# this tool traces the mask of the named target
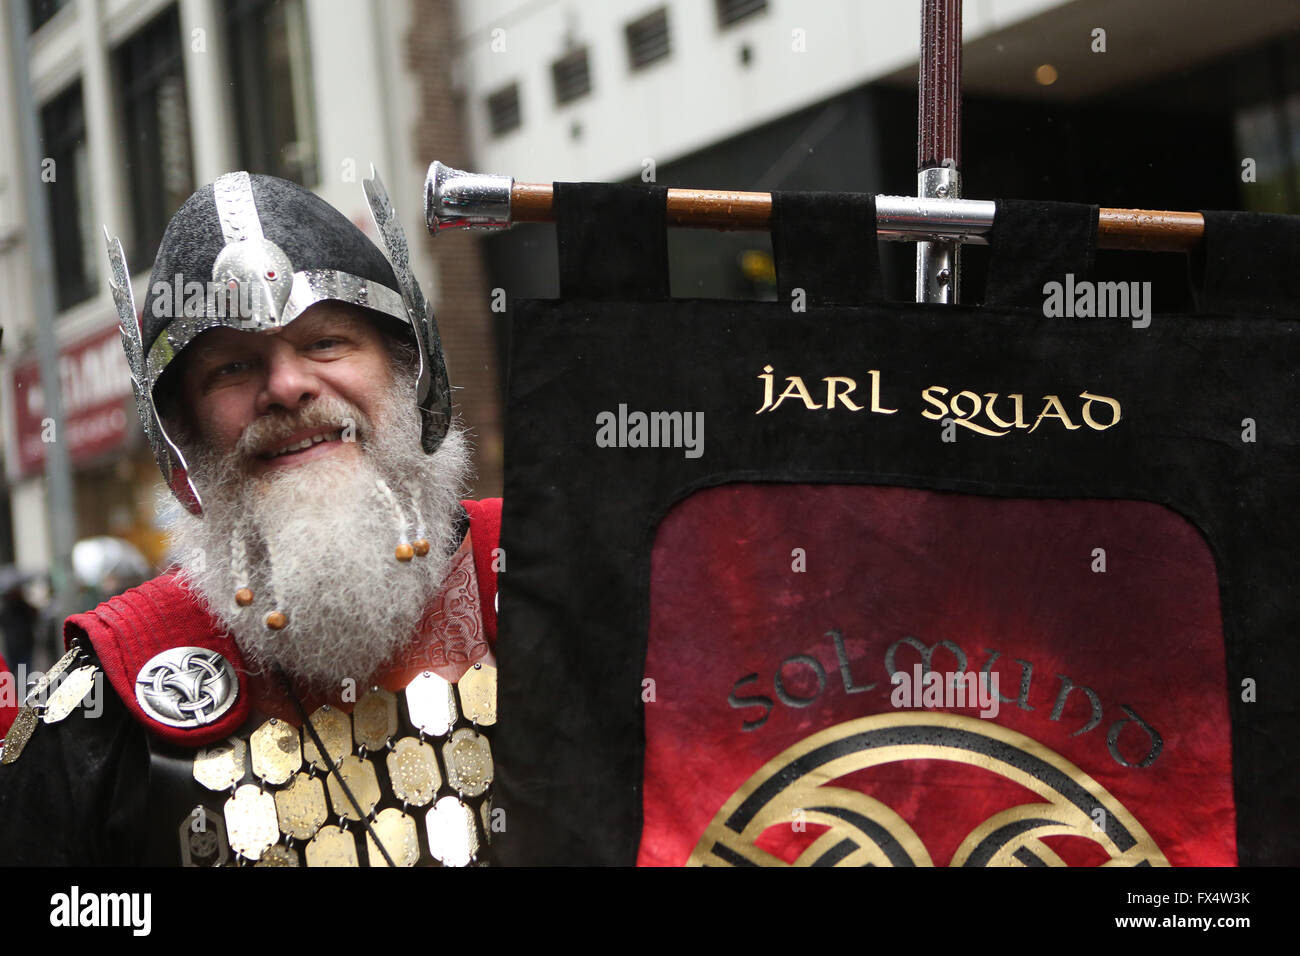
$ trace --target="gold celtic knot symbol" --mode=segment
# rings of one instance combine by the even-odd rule
[[[755,842],[770,826],[785,825],[796,815],[827,828],[793,861],[795,866],[933,866],[928,850],[913,828],[892,807],[860,791],[829,785],[836,779],[863,769],[906,760],[951,761],[985,769],[1035,792],[1044,801],[1020,805],[994,814],[967,833],[951,859],[951,866],[1067,866],[1043,837],[1078,836],[1101,846],[1110,857],[1105,866],[1168,866],[1162,851],[1127,809],[1086,773],[1030,737],[978,718],[941,713],[911,712],[861,718],[828,728],[785,750],[749,778],[715,816],[692,853],[687,865],[786,866],[787,862],[759,848]]]

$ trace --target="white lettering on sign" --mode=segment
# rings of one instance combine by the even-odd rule
[[[58,363],[64,414],[70,417],[99,404],[132,396],[130,374],[119,337],[115,335],[90,346],[61,354]],[[39,388],[39,376],[27,390],[26,402],[28,413],[34,417],[41,417],[44,412],[44,390]]]
[[[62,347],[58,359],[58,373],[64,418],[57,428],[57,441],[66,446],[74,462],[110,451],[126,437],[134,407],[130,374],[117,325],[112,325],[91,336]],[[38,363],[27,361],[16,366],[11,377],[10,397],[14,428],[7,454],[21,476],[33,474],[42,469],[47,448],[44,442],[51,440],[42,423],[48,420]]]

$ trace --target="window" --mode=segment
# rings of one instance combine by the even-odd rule
[[[501,136],[521,126],[521,113],[518,84],[515,83],[487,97],[487,102],[491,131],[494,136]]]
[[[234,102],[241,169],[283,177],[309,187],[318,184],[319,174],[314,123],[313,92],[304,6],[301,0],[234,0],[226,6],[230,76],[234,90]]]
[[[189,122],[177,10],[174,5],[124,43],[116,55],[127,137],[127,153],[134,225],[133,248],[127,260],[152,261],[169,218],[195,189]]]
[[[588,50],[584,47],[565,56],[552,64],[552,74],[556,104],[561,105],[577,99],[589,93],[591,89]]]
[[[754,14],[764,11],[767,7],[767,0],[715,0],[719,27],[726,27]]]
[[[639,70],[669,55],[670,51],[667,12],[666,6],[626,26],[626,33],[630,65],[633,70]]]
[[[1292,93],[1288,98],[1279,97],[1237,110],[1235,117],[1235,134],[1238,154],[1255,160],[1254,179],[1251,186],[1240,190],[1242,207],[1251,211],[1294,213],[1300,212],[1300,93]]]
[[[48,21],[62,8],[68,5],[71,0],[29,0],[29,25],[31,32],[35,32]]]
[[[40,180],[48,201],[57,286],[56,297],[58,310],[64,310],[92,296],[97,283],[96,256],[103,251],[95,242],[96,234],[92,221],[88,159],[85,135],[85,119],[81,85],[77,83],[44,106],[40,113],[43,153]]]

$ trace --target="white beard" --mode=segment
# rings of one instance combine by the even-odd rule
[[[439,590],[457,544],[458,502],[469,471],[468,444],[460,427],[453,426],[435,455],[427,455],[420,446],[421,418],[414,401],[414,385],[404,377],[405,387],[395,387],[372,423],[353,405],[333,399],[317,399],[296,415],[278,420],[259,419],[247,428],[235,451],[221,459],[199,449],[190,474],[202,498],[204,515],[197,518],[177,506],[171,541],[173,560],[180,565],[179,578],[230,631],[252,671],[265,672],[278,667],[309,689],[337,693],[349,678],[362,688],[412,639],[420,619]],[[342,424],[353,420],[361,456],[335,453],[260,478],[247,474],[248,451],[305,427]],[[431,542],[428,554],[403,563],[395,558],[396,544],[421,537]],[[270,630],[265,621],[271,610],[281,610],[289,620],[283,630]],[[254,604],[240,608],[233,597],[241,586],[254,590]],[[400,515],[378,486],[383,479],[399,503]]]

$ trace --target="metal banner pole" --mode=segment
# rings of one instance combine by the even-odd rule
[[[509,176],[461,171],[436,161],[430,165],[425,184],[425,214],[427,227],[432,236],[449,229],[501,229],[520,222],[554,222],[553,183],[519,183]],[[878,238],[887,241],[917,241],[941,236],[956,242],[985,245],[997,210],[995,201],[879,195],[875,197]],[[1142,251],[1188,252],[1203,239],[1204,218],[1197,212],[1102,207],[1099,212],[1097,248]],[[771,193],[713,189],[669,188],[666,203],[667,222],[670,226],[722,230],[769,231],[771,224]]]
[[[924,199],[959,199],[961,194],[960,178],[961,40],[962,0],[922,0],[921,43],[918,90],[918,196]],[[916,302],[953,303],[959,302],[960,272],[960,243],[951,241],[922,241],[917,243]]]

